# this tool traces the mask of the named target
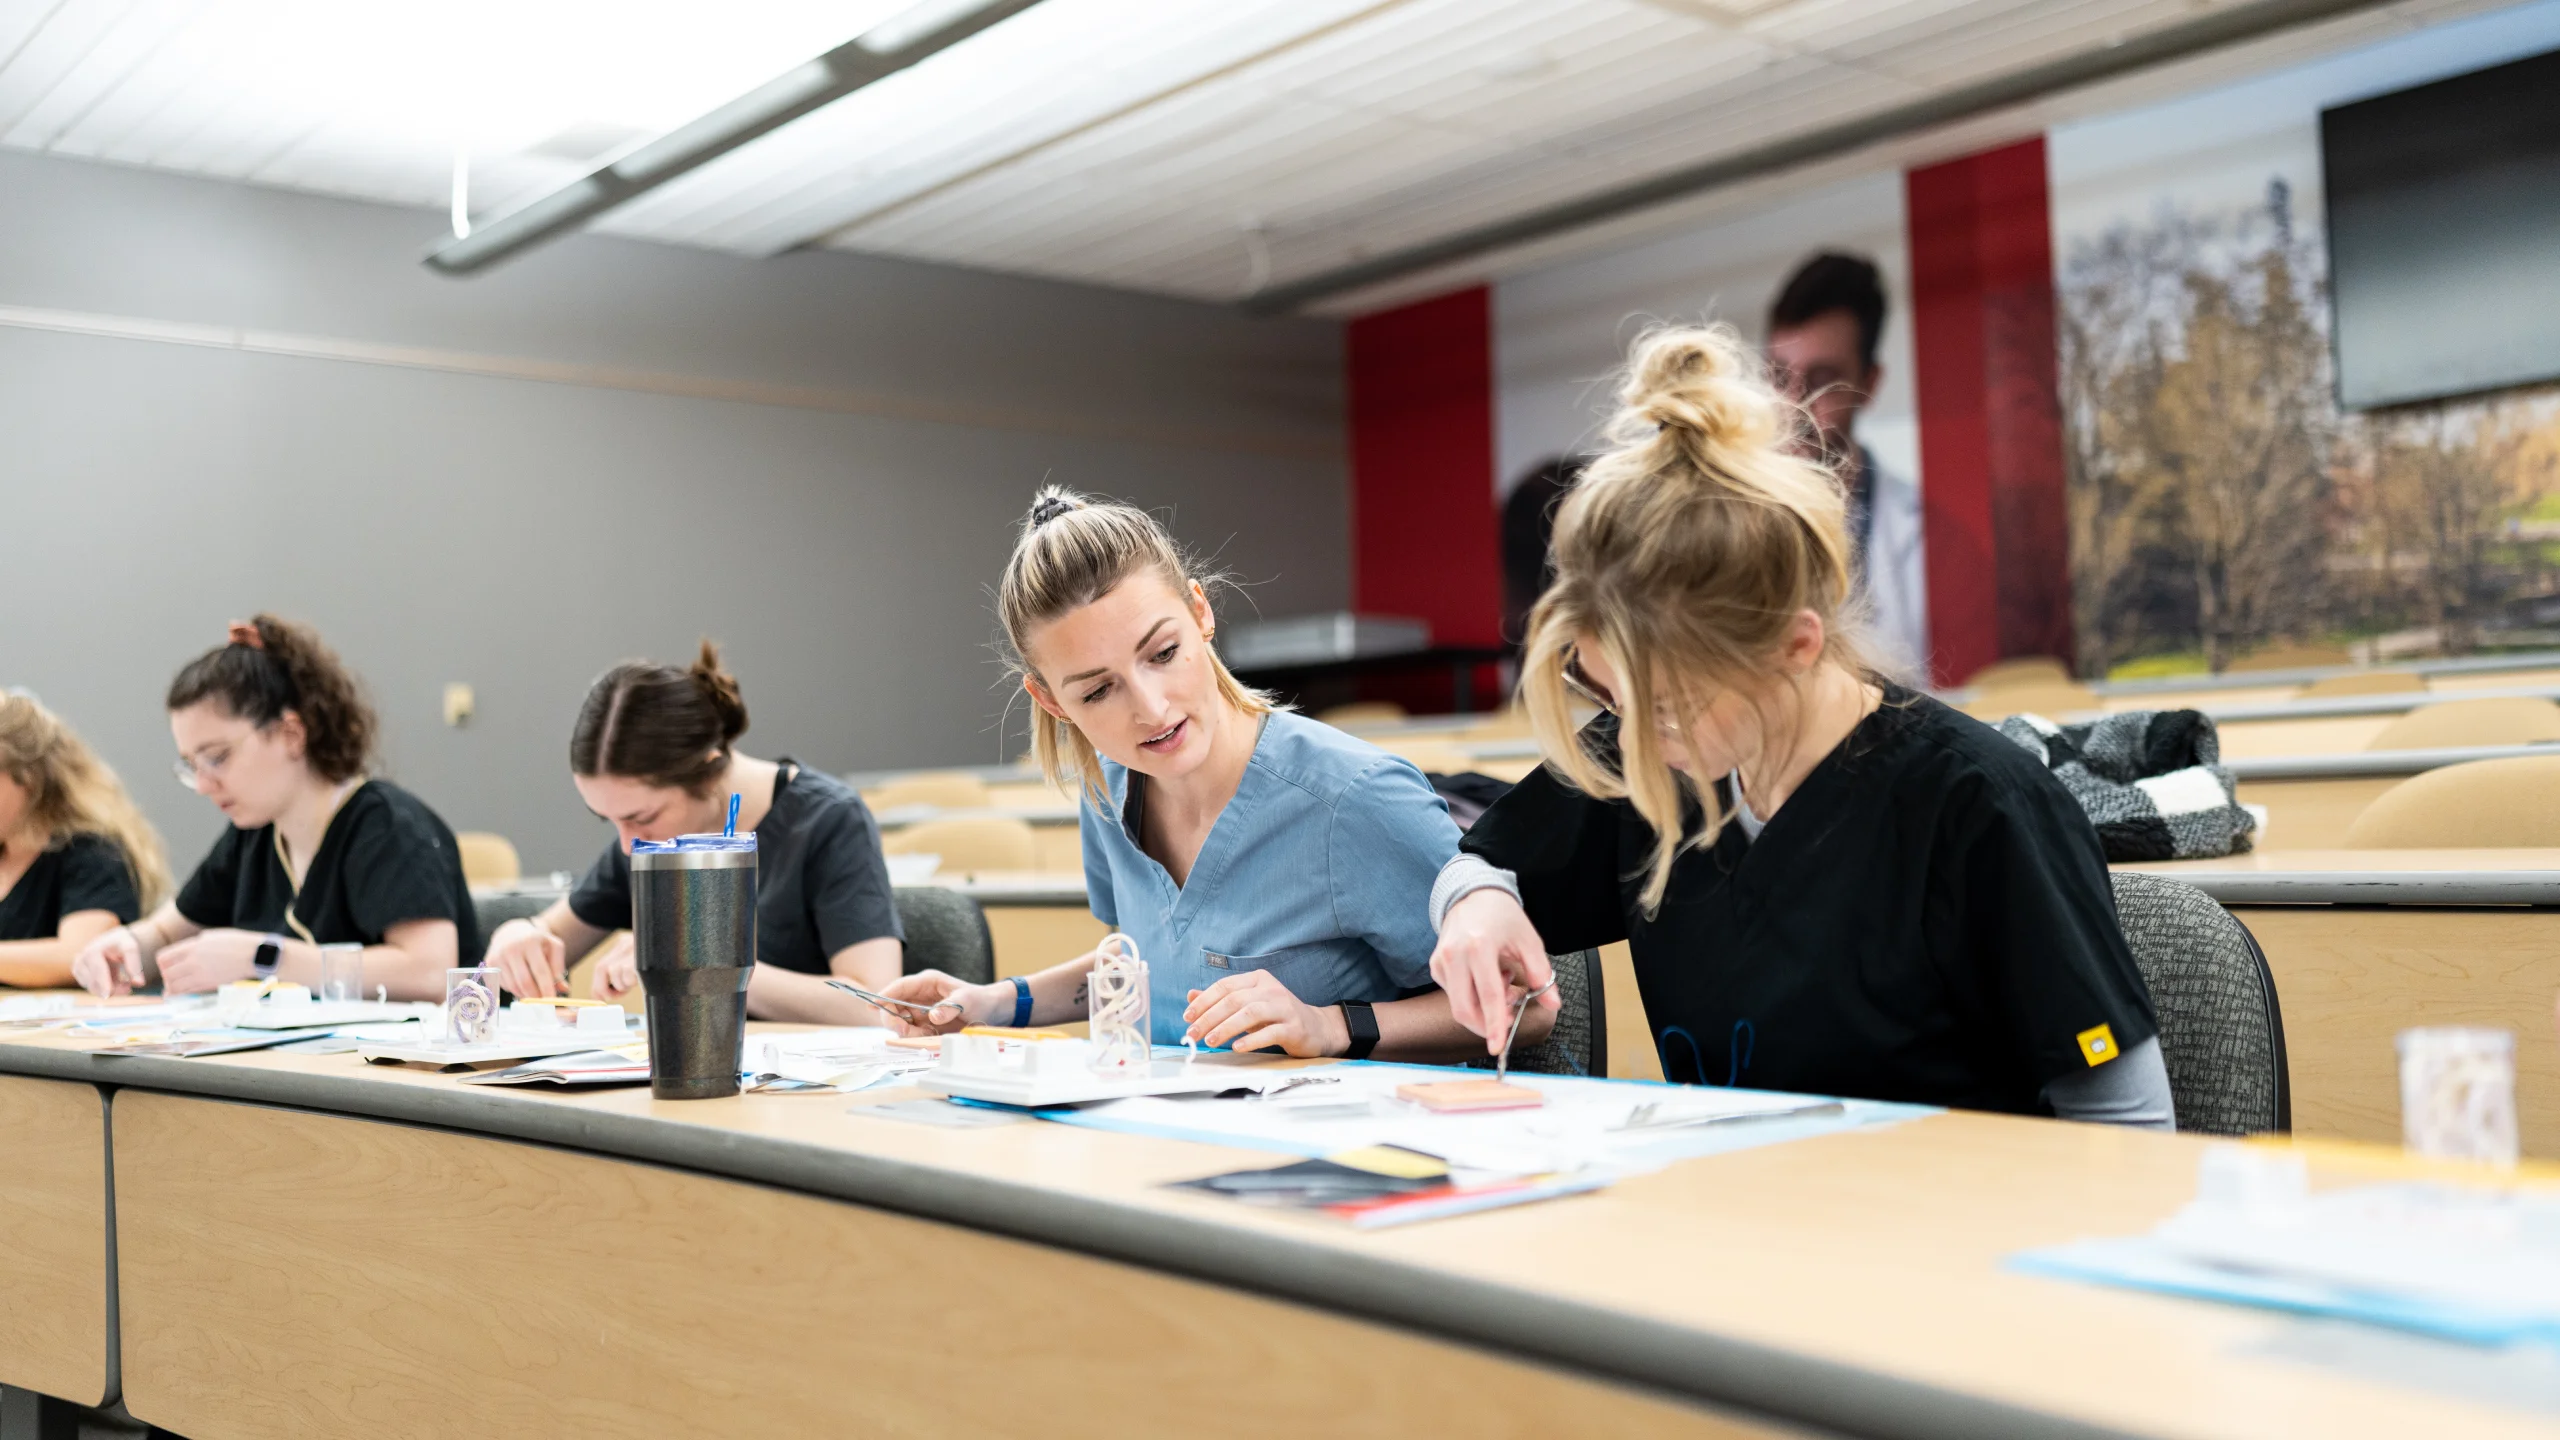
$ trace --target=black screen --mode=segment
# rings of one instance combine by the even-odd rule
[[[2357,409],[2465,394],[2560,377],[2560,50],[2326,111],[2321,121],[2340,404]]]

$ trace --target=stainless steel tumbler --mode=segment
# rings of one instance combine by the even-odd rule
[[[739,1092],[747,992],[756,953],[757,849],[752,835],[687,835],[668,842],[635,842],[630,858],[636,966],[644,991],[654,1097],[665,1099],[718,1098]]]

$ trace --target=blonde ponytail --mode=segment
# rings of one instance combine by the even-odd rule
[[[998,587],[998,610],[1007,646],[1006,660],[1015,677],[1035,676],[1025,657],[1028,637],[1033,630],[1102,597],[1131,575],[1151,570],[1177,594],[1216,582],[1217,577],[1196,572],[1155,517],[1133,506],[1094,502],[1063,488],[1047,485],[1035,497]],[[1031,736],[1033,752],[1045,778],[1060,790],[1079,790],[1104,813],[1113,810],[1097,754],[1089,739],[1072,723],[1034,707]],[[1222,698],[1246,714],[1261,715],[1278,708],[1269,696],[1238,682],[1211,646],[1207,658]]]
[[[114,844],[124,857],[145,913],[157,907],[173,888],[162,840],[133,802],[116,775],[73,731],[30,695],[14,692],[0,694],[0,769],[29,794],[29,821],[57,844],[75,835],[96,835]]]
[[[1825,622],[1825,662],[1869,674],[1859,639],[1862,603],[1854,588],[1843,488],[1828,471],[1787,448],[1801,416],[1765,382],[1757,359],[1728,327],[1656,329],[1637,340],[1605,432],[1609,448],[1593,462],[1559,508],[1553,540],[1555,580],[1532,610],[1521,671],[1530,713],[1548,766],[1588,794],[1629,801],[1655,833],[1642,901],[1648,915],[1658,909],[1681,850],[1712,843],[1727,818],[1711,787],[1717,777],[1682,774],[1667,765],[1660,740],[1722,690],[1762,690],[1778,673],[1777,658],[1800,611],[1812,611]],[[1618,678],[1619,756],[1613,765],[1589,753],[1578,736],[1564,675],[1577,640],[1589,636]]]

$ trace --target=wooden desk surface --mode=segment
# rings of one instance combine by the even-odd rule
[[[2169,874],[2197,885],[2227,905],[2370,904],[2465,906],[2560,905],[2560,849],[2298,849],[2272,848],[2238,855],[2200,860],[2128,863],[2114,868]]]
[[[0,1044],[0,1070],[121,1079],[120,1108],[150,1089],[370,1116],[705,1172],[1014,1237],[1476,1347],[1498,1357],[1855,1433],[1903,1435],[2553,1435],[2560,1422],[2383,1383],[2364,1374],[2253,1355],[2298,1328],[2276,1315],[2026,1277],[2000,1267],[2024,1246],[2147,1229],[2192,1195],[2199,1140],[1968,1113],[1681,1163],[1590,1196],[1373,1234],[1159,1187],[1252,1161],[1240,1151],[1037,1123],[955,1132],[852,1115],[904,1091],[848,1098],[751,1095],[692,1104],[656,1102],[643,1089],[567,1096],[460,1086],[448,1077],[362,1066],[352,1058],[261,1054],[187,1061],[94,1059],[51,1041]],[[505,1224],[508,1164],[445,1157],[496,1181],[485,1226]],[[600,1234],[540,1238],[610,1257],[610,1234]],[[898,1292],[901,1303],[933,1304],[930,1283]],[[137,1362],[129,1364],[128,1391],[151,1393]],[[490,1346],[509,1343],[494,1316]]]

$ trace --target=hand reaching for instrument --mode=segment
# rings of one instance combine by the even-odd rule
[[[1546,989],[1535,1002],[1551,1010],[1560,1008],[1563,998],[1551,986],[1554,976],[1543,942],[1518,902],[1502,890],[1486,888],[1465,895],[1449,908],[1431,963],[1432,976],[1448,996],[1452,1018],[1468,1030],[1486,1037],[1487,1053],[1499,1053],[1511,1028],[1514,1005],[1519,994]]]

